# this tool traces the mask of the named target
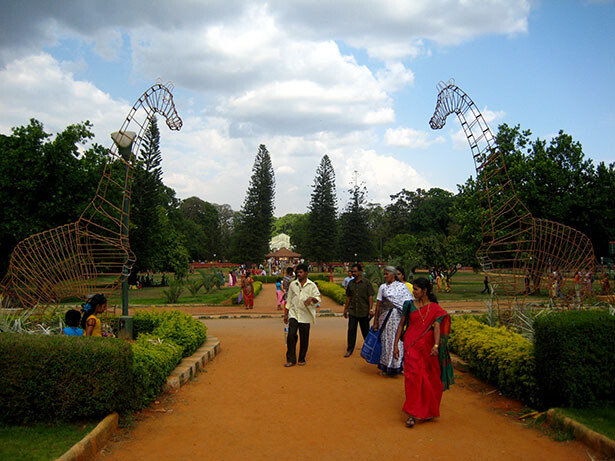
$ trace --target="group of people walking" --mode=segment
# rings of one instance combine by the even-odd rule
[[[344,357],[350,357],[354,351],[358,326],[360,326],[364,339],[368,336],[370,319],[374,317],[373,330],[380,330],[381,356],[378,366],[381,375],[389,377],[404,373],[406,398],[403,409],[409,415],[405,425],[412,428],[417,420],[426,421],[438,416],[442,393],[453,383],[453,372],[447,345],[450,328],[450,316],[438,305],[430,281],[424,278],[414,279],[413,284],[406,282],[403,269],[390,266],[384,268],[385,282],[379,287],[374,308],[373,303],[374,290],[370,282],[364,279],[361,264],[354,264],[346,284],[346,302],[344,308],[344,317],[348,318],[347,348]]]
[[[381,353],[378,367],[382,376],[392,377],[404,373],[406,398],[403,408],[408,415],[406,426],[413,427],[417,421],[426,421],[439,416],[439,408],[442,394],[453,382],[453,370],[447,345],[450,328],[450,316],[438,305],[430,282],[425,278],[414,279],[413,284],[406,283],[403,269],[387,266],[384,270],[385,282],[378,288],[375,307],[373,300],[375,292],[371,283],[363,277],[363,267],[358,263],[353,265],[344,283],[346,290],[346,299],[343,316],[348,319],[346,358],[352,355],[356,345],[357,331],[360,327],[364,340],[369,333],[371,319],[374,319],[372,328],[380,331]],[[305,364],[310,328],[316,316],[316,308],[321,302],[320,294],[315,283],[309,280],[307,266],[299,265],[296,270],[297,279],[290,282],[286,295],[284,323],[289,325],[285,368]],[[297,360],[296,351],[298,335],[300,342],[299,355]]]

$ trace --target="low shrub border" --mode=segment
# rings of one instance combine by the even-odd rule
[[[596,310],[556,312],[537,318],[534,323],[535,332],[534,337],[536,368],[536,378],[541,399],[548,406],[581,408],[606,401],[615,401],[615,317],[604,311]]]
[[[69,420],[99,418],[119,409],[124,410],[132,407],[134,400],[133,350],[130,344],[119,339],[16,334],[3,332],[0,336],[0,420],[7,423],[25,423],[39,421]]]
[[[36,421],[66,421],[89,418],[100,418],[114,411],[121,412],[142,408],[159,394],[168,376],[184,356],[189,356],[205,341],[207,328],[200,322],[181,311],[165,312],[140,312],[135,315],[135,329],[138,339],[132,344],[116,338],[103,338],[13,334],[7,333],[0,335],[0,421],[19,424]]]
[[[471,371],[481,378],[497,386],[504,395],[521,400],[528,405],[535,408],[543,408],[542,403],[539,398],[536,380],[536,370],[533,345],[521,336],[508,330],[504,327],[494,328],[484,324],[469,316],[453,318],[449,345],[450,349],[468,363]]]
[[[262,287],[263,283],[259,281],[255,281],[254,284],[254,295],[255,297],[259,294],[262,289]],[[233,305],[241,304],[238,301],[239,293],[230,298]],[[242,302],[243,304],[243,299]]]
[[[346,290],[338,284],[325,281],[317,280],[316,283],[321,293],[322,294],[332,299],[340,305],[344,305],[346,301]]]

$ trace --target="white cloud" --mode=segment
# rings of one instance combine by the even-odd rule
[[[378,153],[381,141],[374,128],[385,128],[396,120],[392,94],[414,86],[414,74],[405,60],[430,54],[429,46],[458,43],[485,34],[525,33],[531,2],[514,0],[492,2],[436,0],[384,0],[313,2],[298,0],[275,0],[266,3],[231,0],[207,2],[184,1],[160,3],[81,0],[69,2],[30,1],[12,3],[0,17],[0,132],[8,132],[11,126],[26,124],[31,116],[42,121],[48,131],[58,131],[70,124],[87,119],[93,122],[98,142],[109,146],[108,133],[117,130],[133,101],[118,101],[95,85],[109,89],[111,80],[86,81],[74,76],[87,70],[82,57],[93,51],[107,61],[130,57],[126,95],[140,80],[153,81],[160,76],[173,80],[184,99],[175,98],[179,113],[185,121],[183,131],[170,134],[161,127],[164,179],[183,198],[194,194],[208,201],[240,207],[249,181],[253,161],[258,145],[265,142],[271,153],[277,183],[276,214],[305,211],[315,171],[323,154],[329,154],[336,169],[338,190],[346,190],[352,170],[357,169],[367,182],[371,200],[384,202],[402,188],[431,187],[406,161]],[[389,145],[423,148],[443,141],[411,128],[388,128],[383,139]],[[76,43],[79,50],[64,63],[39,50],[66,50]],[[349,46],[366,51],[368,66],[345,51]]]
[[[405,68],[405,66],[400,62],[387,62],[386,69],[380,70],[375,74],[378,81],[385,90],[389,92],[393,92],[401,90],[406,86],[411,86],[414,81],[414,73],[410,70]]]
[[[338,186],[346,189],[352,184],[354,171],[359,172],[359,181],[364,181],[368,190],[368,201],[377,203],[388,204],[390,200],[390,195],[394,194],[405,188],[409,190],[420,188],[428,189],[433,186],[425,179],[409,164],[389,155],[381,155],[372,150],[361,150],[357,149],[343,159]],[[349,197],[343,197],[343,203]],[[342,160],[338,158],[338,163]]]
[[[443,143],[445,139],[441,136],[434,137],[433,139],[431,134],[425,131],[416,130],[409,128],[400,127],[395,129],[390,128],[385,131],[384,139],[385,145],[392,146],[407,147],[417,149],[424,149],[429,147],[434,144]]]
[[[74,80],[72,73],[65,70],[61,64],[48,54],[42,53],[37,55],[28,56],[11,62],[5,68],[0,70],[0,92],[3,96],[0,100],[0,130],[7,134],[13,126],[27,125],[30,118],[35,118],[43,123],[47,132],[57,132],[63,130],[69,124],[90,120],[94,125],[94,130],[98,134],[96,141],[104,145],[110,145],[109,133],[118,130],[131,107],[124,102],[113,100],[109,94],[105,93],[89,82]]]
[[[295,170],[291,167],[287,165],[284,165],[279,167],[275,170],[276,174],[294,174],[295,172]]]

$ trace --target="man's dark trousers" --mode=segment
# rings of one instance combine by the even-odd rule
[[[297,362],[296,352],[297,336],[298,331],[300,339],[299,358],[299,362],[305,362],[306,353],[308,349],[310,325],[309,323],[299,323],[295,318],[289,318],[289,329],[287,339],[287,355],[286,353],[287,362],[293,363],[293,364]]]
[[[364,339],[366,338],[369,331],[370,325],[370,316],[360,317],[356,317],[350,314],[348,316],[348,322],[347,345],[348,343],[347,351],[352,352],[355,348],[357,332],[357,325],[360,325],[361,331]]]

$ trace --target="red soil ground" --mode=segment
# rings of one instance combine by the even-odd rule
[[[578,442],[555,442],[539,430],[526,427],[516,418],[523,407],[520,403],[500,396],[493,388],[464,373],[456,372],[457,384],[444,394],[439,419],[407,429],[404,425],[405,415],[401,410],[404,398],[403,377],[385,378],[378,376],[376,368],[360,358],[358,349],[350,358],[344,358],[346,320],[338,318],[318,318],[312,329],[306,367],[283,368],[285,348],[281,318],[206,320],[209,332],[220,339],[222,351],[198,376],[175,393],[162,396],[158,403],[139,413],[133,426],[119,432],[98,457],[97,461],[128,460],[220,460],[249,459],[338,460],[345,459],[368,460],[384,459],[475,460],[588,460],[587,448]],[[255,312],[269,312],[275,308],[275,294],[265,290],[257,298]],[[324,298],[323,309],[337,309],[330,300]]]

